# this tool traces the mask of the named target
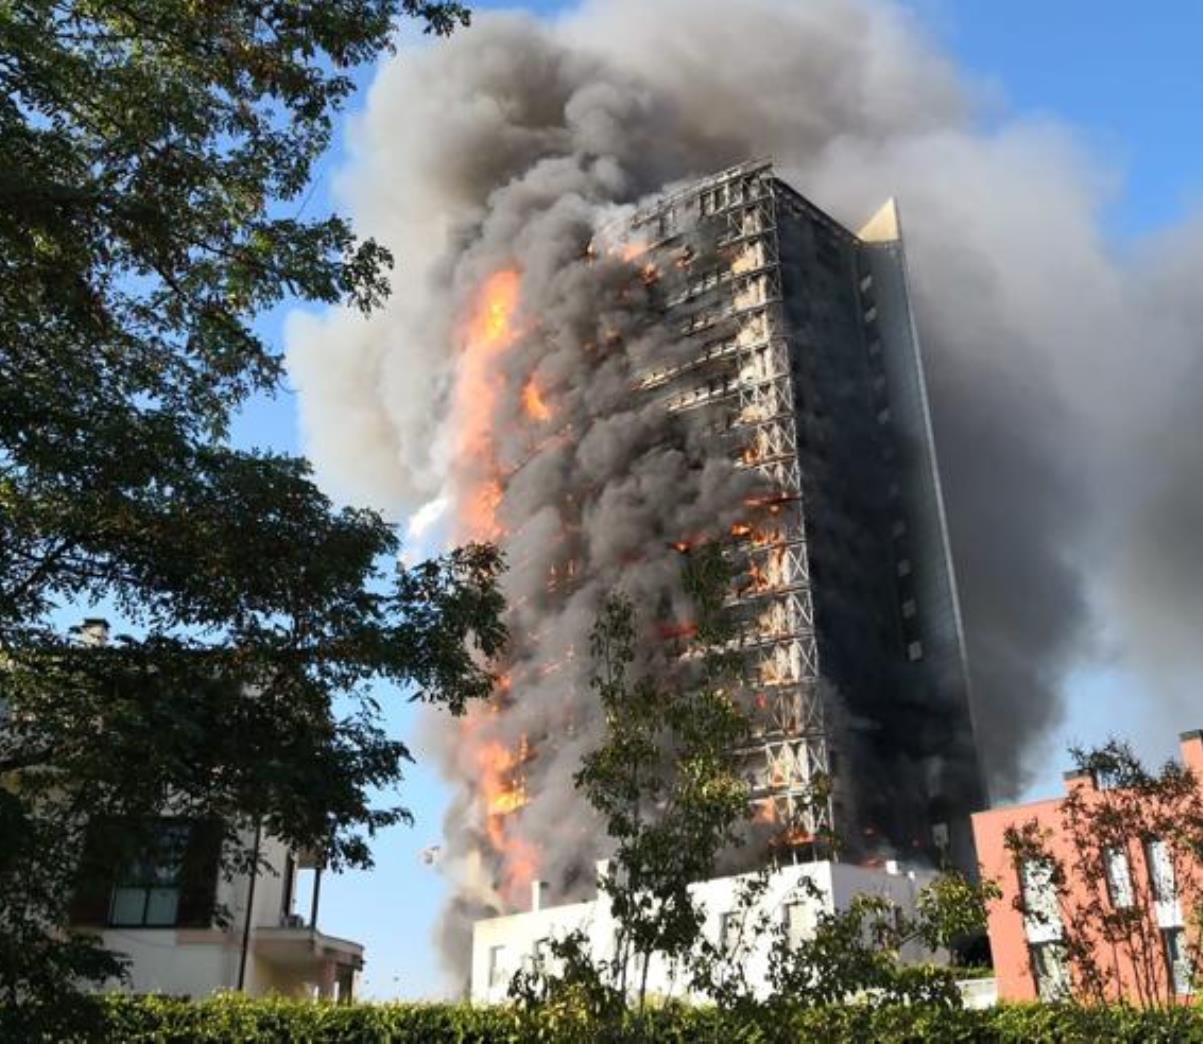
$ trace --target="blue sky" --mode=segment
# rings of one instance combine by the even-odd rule
[[[1188,209],[1203,204],[1203,137],[1197,132],[1203,105],[1203,78],[1198,71],[1197,42],[1203,29],[1203,6],[1187,0],[1165,0],[1139,5],[1080,0],[913,0],[910,7],[967,75],[986,91],[986,119],[1018,114],[1047,116],[1069,126],[1118,180],[1105,212],[1106,231],[1118,248],[1181,217]],[[402,799],[417,816],[414,829],[396,828],[377,840],[375,873],[346,874],[323,884],[321,924],[324,930],[365,942],[369,958],[363,988],[369,996],[427,997],[445,989],[430,935],[443,895],[438,875],[419,860],[420,850],[438,841],[445,792],[414,738],[414,706],[383,691],[391,728],[410,741],[418,760],[403,786]],[[1069,741],[1094,742],[1133,723],[1140,704],[1132,699],[1131,680],[1116,671],[1091,671],[1071,679],[1068,720],[1055,740],[1059,750]],[[302,453],[293,398],[286,390],[272,401],[255,400],[237,420],[232,434],[237,443]],[[340,141],[318,168],[318,183],[307,207],[315,213],[329,206],[331,179],[342,158]],[[1031,788],[1034,794],[1056,790],[1064,760],[1059,756],[1044,767]],[[262,329],[280,345],[284,307],[263,319]],[[565,5],[544,1],[526,6],[544,15]]]

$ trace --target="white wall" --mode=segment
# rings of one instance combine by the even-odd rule
[[[594,900],[484,920],[474,925],[471,985],[472,1000],[489,1003],[504,1001],[510,979],[516,970],[532,964],[539,940],[564,937],[577,928],[585,931],[594,960],[613,959],[616,927],[605,895]],[[755,921],[761,913],[767,913],[775,923],[782,923],[789,903],[801,900],[808,909],[805,918],[814,924],[819,913],[846,909],[855,895],[866,894],[888,897],[905,912],[912,913],[917,890],[936,876],[931,871],[914,871],[912,875],[830,862],[818,862],[781,868],[773,874],[758,906],[748,913],[748,922]],[[736,911],[740,886],[750,875],[707,880],[691,887],[706,912],[705,934],[717,943],[723,914]],[[648,975],[648,992],[664,996],[682,996],[688,991],[678,972],[665,961],[653,958]],[[749,940],[745,933],[748,981],[766,985],[770,939]],[[926,955],[918,945],[909,945],[903,953],[904,960],[918,960]],[[813,897],[798,888],[803,878],[810,880],[818,894]],[[501,971],[489,980],[496,948]]]

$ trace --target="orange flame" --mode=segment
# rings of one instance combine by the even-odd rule
[[[683,622],[666,622],[659,623],[657,630],[660,638],[664,640],[693,637],[697,632],[697,624],[689,621]]]
[[[460,417],[461,452],[472,454],[487,448],[491,441],[489,437],[497,394],[498,379],[494,372],[496,360],[514,341],[516,334],[513,324],[520,294],[520,278],[516,270],[506,269],[493,274],[483,285],[467,323],[456,391],[456,407]]]
[[[639,240],[631,240],[621,245],[618,251],[620,258],[624,261],[629,262],[633,262],[643,256],[649,249],[649,243]]]
[[[550,419],[552,414],[533,378],[530,378],[523,388],[521,398],[523,411],[529,418],[538,422],[544,422]]]
[[[521,764],[530,756],[524,739],[515,753],[496,740],[491,740],[482,744],[476,752],[481,772],[481,793],[485,808],[490,817],[507,815],[524,806],[528,801],[524,780],[519,771]]]
[[[499,388],[499,377],[496,371],[497,360],[513,343],[517,335],[515,320],[520,294],[520,275],[515,269],[505,269],[495,273],[486,280],[475,300],[465,326],[453,407],[457,417],[458,444],[456,448],[464,486],[457,509],[462,539],[495,541],[501,534],[496,515],[502,496],[492,445],[491,435]]]
[[[777,821],[777,817],[776,806],[772,799],[765,799],[754,804],[753,818],[755,822],[762,823],[773,823]]]

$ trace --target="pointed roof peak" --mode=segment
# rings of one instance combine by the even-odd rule
[[[890,197],[862,227],[857,234],[862,241],[869,242],[884,242],[901,240],[901,230],[897,204],[894,197]]]

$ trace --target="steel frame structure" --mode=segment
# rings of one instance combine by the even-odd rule
[[[738,584],[731,603],[739,621],[754,715],[752,739],[740,751],[759,818],[779,824],[782,843],[793,846],[817,843],[835,832],[830,788],[820,784],[831,779],[830,738],[822,688],[805,526],[805,507],[798,451],[797,399],[791,374],[795,344],[783,308],[777,217],[777,182],[769,162],[742,164],[698,182],[638,213],[630,225],[634,233],[647,239],[653,257],[673,246],[687,226],[684,215],[718,234],[714,244],[725,261],[718,270],[685,281],[666,301],[670,322],[680,313],[680,334],[699,349],[686,363],[644,377],[640,387],[660,396],[667,410],[679,411],[722,406],[733,415],[727,425],[740,465],[760,472],[770,490],[769,522],[746,547],[754,582]]]

